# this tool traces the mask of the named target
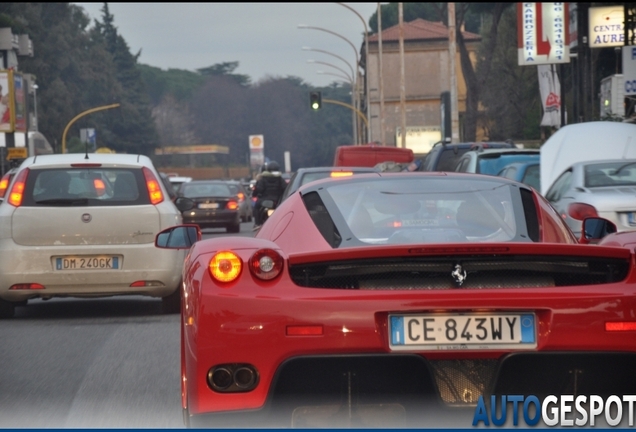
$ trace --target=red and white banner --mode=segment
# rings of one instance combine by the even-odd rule
[[[560,96],[561,94],[559,78],[554,65],[537,65],[541,99],[544,114],[540,125],[545,126],[560,127],[561,123],[561,101]]]
[[[533,65],[563,63],[569,63],[569,24],[568,3],[517,3],[518,23],[518,59],[519,65]]]

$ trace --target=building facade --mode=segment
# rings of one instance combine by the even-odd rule
[[[441,138],[441,92],[450,91],[451,80],[449,56],[448,28],[440,22],[433,22],[422,19],[418,19],[404,24],[404,48],[407,145],[418,154],[426,153],[431,145]],[[382,74],[379,70],[379,38],[377,33],[368,37],[369,60],[361,60],[368,78],[369,92],[370,129],[371,135],[369,141],[381,143],[392,146],[401,146],[401,138],[399,131],[401,124],[400,95],[400,81],[399,25],[382,30]],[[458,108],[460,115],[460,140],[462,114],[465,110],[466,87],[461,68],[459,50],[457,50],[455,71],[457,79]],[[476,53],[481,39],[479,35],[465,31],[461,32],[474,65],[476,61]],[[384,101],[384,129],[380,124],[380,78],[382,78]]]

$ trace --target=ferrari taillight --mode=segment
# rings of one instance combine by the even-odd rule
[[[234,253],[230,251],[222,251],[215,254],[210,261],[209,266],[209,271],[213,279],[219,282],[227,283],[236,280],[240,275],[242,268],[242,260]]]
[[[580,203],[571,203],[568,207],[568,215],[574,219],[579,220],[583,220],[588,217],[598,217],[596,209],[592,206],[588,204]]]
[[[238,203],[235,201],[229,201],[227,204],[227,209],[232,210],[236,210],[238,207]]]
[[[270,280],[275,278],[282,272],[284,260],[281,255],[273,249],[260,249],[249,259],[249,266],[250,270],[254,276],[262,280]]]
[[[28,167],[20,172],[14,182],[8,197],[8,203],[16,207],[20,206],[22,202],[25,186],[25,185],[29,170]]]
[[[0,181],[0,198],[3,198],[9,185],[11,175],[12,174],[8,173],[4,175]]]
[[[162,190],[157,179],[151,170],[144,166],[142,170],[144,175],[151,203],[154,205],[161,203],[164,199]]]

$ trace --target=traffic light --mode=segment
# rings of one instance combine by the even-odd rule
[[[310,92],[310,108],[313,110],[317,110],[321,108],[322,102],[321,92]]]

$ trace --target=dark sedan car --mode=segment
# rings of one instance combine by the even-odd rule
[[[195,204],[194,208],[182,213],[184,223],[189,224],[197,224],[201,229],[208,228],[216,228],[225,227],[229,233],[236,233],[240,232],[240,226],[239,197],[233,193],[226,181],[191,181],[181,185],[179,195],[193,200]]]

